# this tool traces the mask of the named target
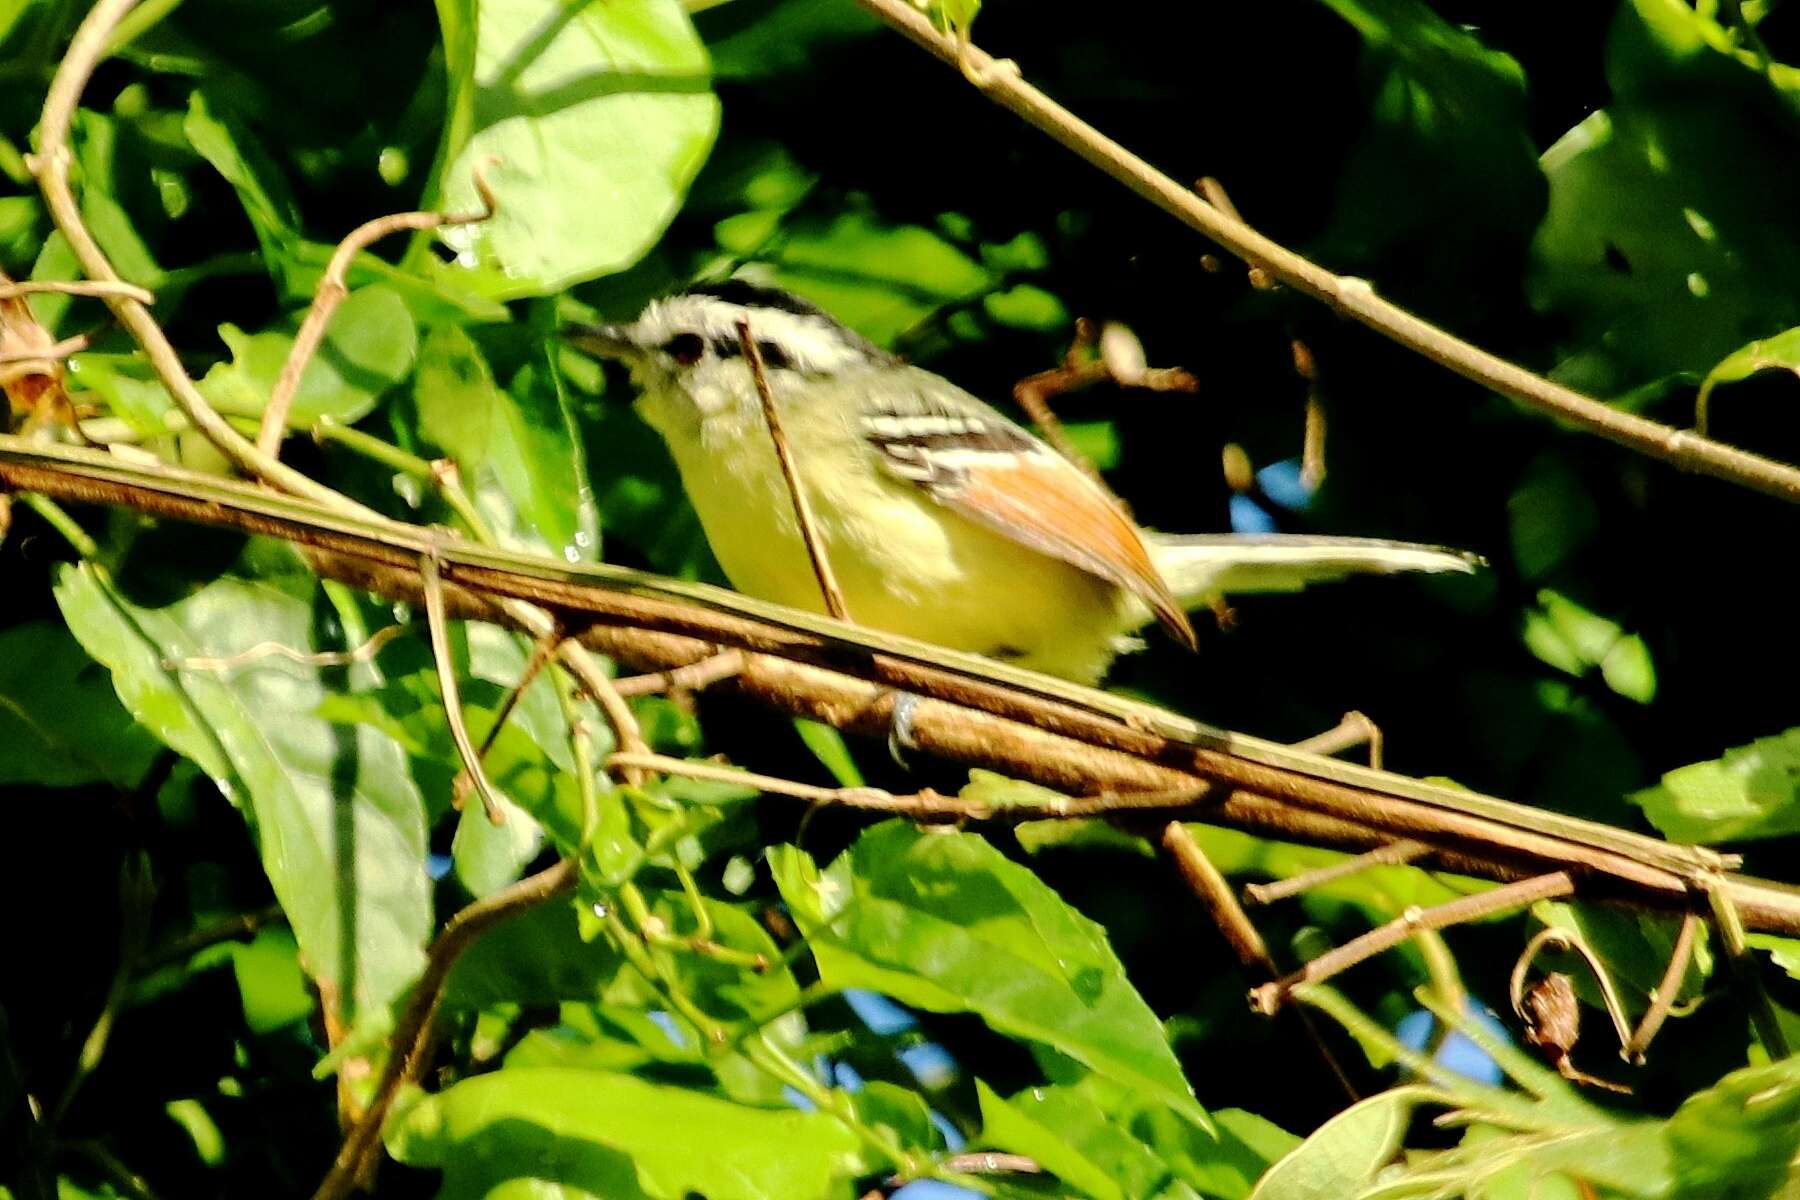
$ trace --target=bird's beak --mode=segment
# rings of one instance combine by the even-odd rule
[[[599,357],[625,361],[631,361],[641,357],[642,350],[627,334],[625,325],[565,325],[560,332],[563,339],[581,350]]]

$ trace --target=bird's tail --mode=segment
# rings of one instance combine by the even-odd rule
[[[1440,546],[1367,538],[1296,535],[1150,535],[1151,556],[1171,591],[1184,607],[1191,608],[1234,594],[1296,591],[1314,583],[1338,580],[1356,574],[1474,572],[1486,563],[1477,555]]]

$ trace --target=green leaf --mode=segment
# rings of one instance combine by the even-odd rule
[[[1564,457],[1546,454],[1533,461],[1523,480],[1507,500],[1510,537],[1514,561],[1521,575],[1528,580],[1540,579],[1567,562],[1592,539],[1599,529],[1598,511],[1587,485]]]
[[[1790,1058],[1733,1072],[1713,1087],[1690,1096],[1667,1123],[1665,1131],[1676,1182],[1671,1200],[1748,1200],[1791,1195],[1800,1175],[1794,1163],[1800,1148],[1800,1058]]]
[[[436,184],[446,211],[480,211],[473,173],[494,158],[487,175],[499,200],[499,212],[485,222],[446,229],[442,235],[465,267],[480,269],[471,284],[499,299],[541,295],[630,266],[654,243],[676,211],[711,146],[720,119],[704,49],[678,0],[624,0],[573,6],[561,0],[438,0],[450,80],[448,143]]]
[[[979,1079],[976,1083],[983,1125],[979,1145],[1030,1157],[1065,1183],[1096,1200],[1124,1200],[1142,1197],[1193,1198],[1197,1194],[1140,1142],[1109,1121],[1098,1105],[1079,1091],[1066,1087],[1039,1087],[1003,1099]]]
[[[104,672],[63,627],[49,621],[33,621],[0,631],[0,747],[0,784],[67,786],[84,783],[110,783],[126,789],[137,786],[160,746],[121,706]]]
[[[227,671],[183,664],[186,659],[227,657],[271,640],[303,653],[330,647],[318,617],[318,585],[283,546],[271,553],[286,572],[264,578],[221,577],[169,604],[149,608],[132,602],[101,568],[86,563],[59,571],[55,595],[70,629],[91,655],[110,669],[120,699],[139,722],[206,772],[248,820],[271,883],[313,973],[341,987],[347,1016],[384,1007],[418,975],[431,922],[423,807],[399,746],[372,730],[346,730],[314,715],[328,689],[327,670],[269,657]]]
[[[269,268],[280,275],[298,238],[299,211],[288,185],[258,140],[233,117],[217,109],[217,104],[203,89],[192,92],[183,129],[190,144],[224,177],[237,193],[255,233]]]
[[[1575,334],[1558,376],[1599,394],[1615,394],[1672,372],[1703,372],[1748,342],[1800,324],[1800,248],[1781,234],[1782,224],[1800,201],[1800,184],[1789,168],[1800,145],[1792,111],[1800,96],[1794,69],[1774,63],[1766,72],[1710,14],[1671,0],[1635,0],[1621,7],[1608,43],[1607,72],[1613,99],[1554,143],[1541,160],[1551,188],[1550,210],[1534,241],[1533,298],[1539,306],[1575,324]]]
[[[1217,1136],[1208,1137],[1161,1107],[1152,1107],[1130,1120],[1131,1131],[1172,1167],[1181,1178],[1204,1195],[1222,1200],[1244,1200],[1270,1165],[1292,1151],[1303,1140],[1259,1116],[1236,1108],[1212,1111]]]
[[[1628,1016],[1641,1015],[1659,985],[1674,948],[1679,919],[1670,915],[1631,911],[1592,903],[1574,904],[1558,901],[1543,901],[1533,906],[1533,913],[1542,923],[1576,931],[1604,962],[1626,1005]],[[1702,925],[1687,971],[1677,985],[1674,1002],[1679,1008],[1701,994],[1712,969],[1712,957]],[[1603,1002],[1587,968],[1570,959],[1567,966],[1555,967],[1570,972],[1583,999],[1597,1007]],[[1552,966],[1562,960],[1548,953],[1541,961]]]
[[[1554,590],[1545,589],[1537,593],[1541,611],[1525,613],[1522,638],[1528,650],[1542,662],[1578,678],[1598,666],[1603,680],[1615,693],[1647,705],[1656,694],[1656,672],[1647,643],[1639,635],[1626,633],[1618,623],[1595,613]]]
[[[518,1068],[467,1079],[442,1092],[420,1098],[388,1128],[388,1147],[397,1159],[412,1165],[445,1169],[444,1197],[488,1196],[510,1180],[536,1180],[606,1197],[684,1200],[695,1193],[711,1200],[806,1200],[841,1196],[846,1179],[858,1171],[857,1139],[847,1128],[825,1114],[751,1108],[687,1090],[648,1083],[627,1075],[554,1068]]]
[[[946,306],[973,300],[995,285],[992,273],[942,236],[922,226],[887,222],[865,204],[826,221],[804,218],[782,227],[773,244],[758,253],[770,263],[771,281],[819,304],[840,320],[879,343],[886,344]]]
[[[1718,384],[1742,381],[1763,370],[1783,369],[1800,376],[1800,326],[1766,338],[1754,340],[1728,355],[1714,366],[1706,375],[1699,390],[1699,403],[1704,407]]]
[[[1424,1088],[1400,1087],[1369,1097],[1340,1112],[1269,1169],[1251,1193],[1251,1200],[1340,1200],[1357,1195],[1395,1155],[1410,1124],[1415,1108],[1430,1095]]]
[[[448,327],[433,331],[422,347],[414,388],[420,435],[454,460],[482,511],[508,544],[547,551],[571,561],[591,561],[598,553],[597,519],[580,447],[551,394],[547,412],[543,394],[529,377],[513,392],[498,387],[480,350],[462,328]]]
[[[231,961],[247,1027],[255,1033],[266,1033],[311,1016],[317,1007],[312,987],[299,966],[297,945],[291,931],[281,928],[269,928],[260,931],[250,943],[231,946]]]
[[[862,787],[864,780],[841,733],[835,727],[803,718],[795,718],[794,726],[802,741],[841,787]]]
[[[1365,47],[1362,64],[1370,94],[1368,125],[1349,151],[1349,165],[1336,190],[1333,221],[1324,238],[1334,254],[1373,270],[1404,255],[1423,256],[1409,274],[1413,280],[1430,280],[1434,271],[1456,279],[1469,270],[1460,260],[1495,255],[1495,247],[1524,246],[1544,202],[1544,185],[1527,121],[1524,71],[1511,56],[1485,46],[1473,32],[1441,16],[1422,0],[1322,0],[1361,35]]]
[[[1154,1014],[1132,988],[1100,927],[1068,906],[1030,872],[1006,859],[974,833],[925,833],[902,822],[888,822],[868,830],[822,874],[801,851],[787,846],[770,852],[776,882],[812,948],[822,981],[833,988],[864,987],[932,1012],[973,1012],[999,1033],[1046,1045],[1100,1074],[1153,1095],[1200,1125],[1207,1125]]]
[[[861,9],[831,0],[735,0],[702,13],[698,19],[712,53],[717,76],[728,80],[765,78],[788,72],[816,70],[817,55],[844,42],[881,31],[881,22]]]
[[[1800,832],[1800,731],[1800,726],[1728,751],[1719,759],[1690,764],[1663,774],[1661,783],[1628,796],[1664,835],[1675,841],[1703,844],[1776,837]]]
[[[598,1002],[624,965],[621,956],[604,939],[582,940],[574,902],[548,902],[506,919],[478,937],[456,961],[445,987],[444,1004],[448,1012],[458,1012],[495,1005],[552,1006],[567,1001]]]
[[[302,373],[288,421],[290,427],[306,429],[326,415],[348,425],[369,414],[386,392],[400,384],[411,372],[419,351],[416,325],[406,306],[394,290],[379,284],[351,292],[334,312],[324,338]],[[221,409],[242,414],[257,414],[265,407],[294,342],[292,321],[274,329],[248,335],[230,324],[220,326],[220,335],[231,351],[231,362],[214,366],[200,382],[202,392]]]

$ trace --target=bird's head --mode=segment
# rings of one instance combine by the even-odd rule
[[[732,279],[652,302],[636,320],[625,324],[572,326],[562,332],[570,343],[597,356],[623,361],[630,367],[635,383],[648,394],[671,391],[683,394],[703,412],[715,410],[724,399],[754,401],[753,382],[743,356],[741,329],[745,323],[771,379],[787,371],[810,377],[831,377],[863,368],[894,364],[898,360],[810,303],[785,291]]]

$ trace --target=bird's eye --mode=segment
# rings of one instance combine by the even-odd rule
[[[668,340],[662,347],[663,352],[669,355],[674,361],[683,366],[689,366],[699,361],[705,351],[705,340],[696,333],[684,332],[676,335]]]

